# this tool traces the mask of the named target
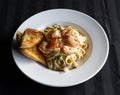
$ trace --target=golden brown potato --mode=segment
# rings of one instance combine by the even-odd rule
[[[28,48],[20,48],[21,53],[28,57],[29,58],[38,62],[39,62],[45,66],[46,66],[46,62],[44,57],[43,57],[41,53],[37,48],[35,45],[34,47]]]
[[[22,33],[18,31],[16,34],[16,40],[19,47],[22,37]]]
[[[46,66],[46,62],[44,57],[38,49],[37,46],[38,43],[42,41],[43,37],[43,35],[40,31],[33,29],[28,28],[28,30],[27,28],[23,34],[22,33],[18,31],[16,34],[16,39],[20,52],[27,57],[38,62],[39,62],[45,66]]]
[[[42,41],[43,37],[42,31],[41,33],[39,30],[33,29],[27,28],[29,29],[26,29],[22,36],[20,47],[21,48],[28,48],[32,47],[36,45],[40,42]]]

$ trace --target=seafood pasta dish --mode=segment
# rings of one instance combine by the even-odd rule
[[[18,40],[20,39],[19,46],[19,47],[23,54],[32,59],[41,63],[50,69],[58,71],[67,71],[77,67],[81,64],[84,63],[89,56],[91,52],[91,50],[92,44],[88,35],[86,34],[88,33],[83,33],[83,29],[78,29],[77,27],[69,25],[68,26],[64,26],[56,24],[52,26],[47,26],[44,30],[38,31],[35,29],[30,30],[26,29],[25,32],[28,31],[32,31],[31,34],[32,34],[32,37],[28,37],[31,36],[26,33],[20,34],[23,36],[19,37],[19,33],[16,35]],[[27,40],[34,44],[30,45],[29,43],[29,45],[23,44]],[[37,60],[37,57],[39,57],[40,61]],[[35,32],[39,34],[32,33],[34,32],[33,31],[37,31]],[[27,51],[32,53],[26,53],[26,49]],[[27,35],[27,36],[26,40],[24,40],[26,36],[25,35]],[[31,40],[35,39],[34,40],[34,41]],[[33,50],[33,51],[30,50],[34,49]],[[33,35],[34,34],[34,37]]]

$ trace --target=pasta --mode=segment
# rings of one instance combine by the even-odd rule
[[[43,41],[43,43],[42,41],[39,47],[40,51],[42,52],[46,59],[47,60],[48,68],[51,69],[59,71],[69,71],[67,70],[72,69],[78,67],[79,64],[76,62],[81,59],[86,55],[86,51],[88,47],[88,44],[86,43],[87,37],[86,37],[79,32],[79,30],[72,26],[65,26],[57,25],[57,24],[55,25],[46,27],[43,32],[45,37]]]

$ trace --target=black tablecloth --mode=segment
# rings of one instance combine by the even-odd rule
[[[0,0],[0,52],[0,84],[0,95],[120,95],[120,7],[120,1],[118,0]],[[55,8],[62,8],[73,9],[79,11],[80,11],[89,15],[95,19],[102,25],[106,32],[109,39],[110,47],[109,55],[106,63],[100,72],[95,76],[91,79],[81,84],[75,86],[63,88],[58,88],[45,86],[37,83],[33,81],[24,75],[23,74],[18,68],[15,64],[15,63],[12,57],[11,50],[11,44],[12,38],[16,30],[22,22],[26,20],[29,17],[39,12],[50,9],[54,9]]]

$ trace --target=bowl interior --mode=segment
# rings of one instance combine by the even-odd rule
[[[40,83],[51,86],[59,87],[63,87],[75,85],[83,82],[91,78],[96,74],[98,73],[105,63],[106,60],[108,55],[109,49],[109,45],[107,37],[104,30],[97,21],[85,14],[77,11],[65,9],[52,9],[54,10],[50,10],[42,12],[41,12],[29,18],[24,22],[23,22],[17,30],[22,32],[27,28],[33,28],[41,30],[45,28],[46,26],[54,24],[69,25],[75,25],[82,27],[89,35],[91,39],[92,43],[92,51],[90,56],[86,62],[84,64],[77,68],[69,71],[67,72],[66,73],[53,71],[46,68],[32,60],[25,57],[18,52],[13,45],[12,50],[13,57],[15,61],[15,62],[21,71],[27,76],[33,80],[39,83]],[[15,40],[15,36],[14,35],[13,41]]]

